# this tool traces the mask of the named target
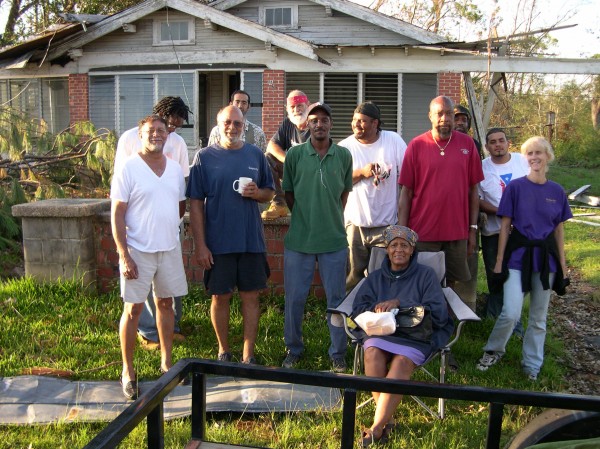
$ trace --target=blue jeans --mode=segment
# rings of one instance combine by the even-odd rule
[[[494,234],[489,236],[481,235],[481,239],[482,255],[486,272],[486,278],[490,280],[490,273],[492,273],[496,263],[498,248],[499,234]],[[488,281],[488,291],[486,309],[486,316],[495,319],[500,315],[503,305],[503,288],[497,289]],[[513,333],[522,337],[524,334],[523,326],[520,317],[514,329]]]
[[[145,303],[140,316],[138,324],[138,333],[148,340],[155,342],[159,342],[158,333],[156,323],[156,314],[155,305],[153,297],[153,291],[151,290]],[[173,306],[175,317],[175,322],[174,333],[180,333],[180,328],[179,324],[182,314],[182,297],[174,297]]]
[[[348,250],[345,248],[340,251],[316,254],[303,253],[284,249],[284,278],[285,300],[284,327],[284,340],[286,347],[291,354],[298,356],[302,354],[304,347],[302,336],[302,324],[305,306],[310,287],[314,276],[315,262],[318,262],[319,271],[327,299],[327,308],[335,308],[343,301],[345,294],[346,267],[348,254]],[[343,327],[337,327],[331,324],[331,315],[327,314],[331,343],[328,353],[330,358],[345,358],[347,345],[347,338]]]
[[[524,371],[529,374],[537,374],[540,370],[543,362],[547,312],[552,289],[544,290],[540,280],[540,272],[532,273],[532,289],[530,293],[529,319],[523,342],[522,359],[521,363]],[[486,351],[504,354],[506,345],[518,320],[521,315],[524,297],[521,284],[521,271],[509,268],[509,276],[504,285],[503,307],[484,349]],[[550,273],[549,280],[551,286],[553,284],[555,273]]]

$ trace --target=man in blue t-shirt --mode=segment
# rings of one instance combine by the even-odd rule
[[[236,286],[239,292],[244,323],[244,342],[242,363],[252,364],[256,363],[254,351],[260,313],[259,304],[259,291],[265,289],[270,272],[266,256],[266,247],[258,203],[270,202],[274,194],[273,179],[265,156],[259,148],[242,140],[244,116],[237,106],[227,106],[218,113],[217,118],[221,139],[218,144],[201,149],[196,156],[190,174],[186,195],[190,200],[190,222],[195,244],[195,256],[199,264],[204,270],[204,282],[206,290],[212,295],[211,319],[219,345],[218,356],[219,361],[232,361],[228,339],[230,300]]]

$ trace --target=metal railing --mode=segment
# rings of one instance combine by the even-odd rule
[[[148,449],[164,449],[164,417],[163,400],[187,374],[192,374],[191,429],[191,440],[204,441],[206,418],[206,375],[233,376],[243,378],[343,389],[341,449],[352,449],[354,443],[357,391],[373,391],[433,398],[441,398],[490,404],[486,442],[486,449],[499,449],[504,406],[508,404],[514,405],[600,412],[600,397],[503,389],[492,389],[480,387],[429,383],[413,381],[397,381],[380,378],[278,368],[222,362],[202,359],[182,359],[175,364],[171,370],[159,379],[91,441],[84,449],[107,449],[116,447],[140,422],[147,418]]]

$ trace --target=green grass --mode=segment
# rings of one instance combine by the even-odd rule
[[[117,327],[122,305],[116,293],[98,296],[88,294],[82,286],[75,282],[40,284],[28,279],[6,281],[0,284],[0,302],[2,306],[0,342],[0,372],[2,376],[17,376],[25,369],[36,365],[75,371],[74,379],[118,379],[120,372],[120,357]],[[339,448],[341,412],[309,412],[300,413],[255,415],[222,413],[209,415],[208,438],[219,441],[282,448]],[[483,448],[488,414],[486,405],[452,401],[448,403],[448,418],[442,422],[434,420],[411,401],[406,399],[395,414],[402,427],[394,436],[394,447],[429,448]],[[564,372],[556,361],[561,355],[560,344],[549,336],[548,357],[539,383],[532,386],[519,371],[520,342],[510,341],[506,358],[496,369],[483,374],[474,367],[493,323],[485,320],[481,325],[468,325],[462,342],[456,346],[455,355],[461,366],[460,372],[449,375],[449,382],[460,384],[525,389],[533,388],[543,391],[561,391]],[[104,427],[105,423],[59,423],[47,426],[0,426],[0,448],[61,448],[82,447]],[[192,288],[191,294],[185,298],[183,328],[189,336],[186,342],[174,347],[174,360],[184,357],[216,357],[216,343],[209,319],[209,300],[199,288]],[[280,297],[265,297],[262,302],[263,311],[257,348],[258,360],[267,365],[279,366],[284,354],[282,309],[284,300]],[[299,368],[321,370],[330,368],[327,356],[328,336],[324,319],[325,304],[323,300],[309,298],[305,323],[307,353]],[[177,419],[166,424],[166,448],[181,448],[190,437],[190,419]],[[141,380],[158,378],[159,354],[138,349],[136,353],[136,366]],[[503,443],[534,415],[533,411],[515,407],[506,414]],[[240,348],[242,323],[237,300],[234,300],[232,314],[232,348]],[[145,427],[141,425],[120,447],[129,449],[145,447],[146,438]],[[374,411],[372,403],[357,411],[357,426],[370,423]]]
[[[117,330],[122,304],[116,291],[107,295],[91,295],[79,283],[71,281],[51,284],[40,284],[28,279],[0,281],[0,376],[16,376],[34,365],[74,371],[73,379],[118,380],[121,368]],[[340,412],[319,412],[254,414],[216,413],[208,415],[208,438],[218,441],[278,448],[332,449],[339,447],[342,418]],[[506,355],[500,364],[485,373],[476,370],[475,365],[493,325],[491,320],[467,325],[463,336],[453,351],[460,365],[460,372],[448,374],[448,382],[453,384],[557,392],[563,389],[566,373],[561,361],[564,355],[561,341],[552,334],[552,309],[549,320],[545,362],[538,383],[530,384],[520,371],[521,342],[512,338],[509,342]],[[401,425],[388,447],[404,447],[416,449],[475,449],[484,447],[488,415],[487,404],[447,401],[447,418],[443,421],[434,420],[411,400],[404,400],[394,416]],[[0,449],[47,449],[84,447],[107,423],[58,423],[50,425],[30,426],[0,426]],[[209,300],[200,288],[193,287],[184,301],[183,331],[188,335],[187,342],[174,346],[174,361],[184,357],[216,358],[216,342],[209,318]],[[596,292],[600,286],[600,229],[567,222],[565,229],[568,265]],[[283,297],[264,297],[257,348],[259,363],[279,367],[284,354],[283,333]],[[310,297],[307,306],[305,322],[306,355],[299,365],[301,369],[325,370],[329,368],[327,349],[329,339],[324,319],[325,301]],[[505,409],[501,447],[540,411],[536,409],[509,406]],[[190,437],[190,419],[177,419],[165,423],[165,448],[182,448]],[[159,354],[136,349],[136,370],[142,380],[158,378]],[[235,357],[240,358],[242,326],[239,302],[236,298],[232,303],[231,342]],[[143,423],[118,447],[125,449],[146,447],[146,429]],[[370,425],[374,410],[371,403],[357,411],[356,438],[361,425]],[[573,188],[593,181],[585,176],[594,171],[585,170],[574,175]],[[484,269],[480,262],[478,291],[486,292]],[[552,167],[551,174],[562,176],[557,167]],[[369,397],[362,392],[358,400]],[[418,374],[415,379],[426,380]]]
[[[590,189],[585,194],[597,196],[600,195],[600,168],[567,167],[555,165],[551,165],[548,174],[548,178],[562,185],[567,192],[571,192],[585,185],[591,185]]]

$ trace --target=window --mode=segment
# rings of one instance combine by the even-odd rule
[[[430,100],[436,96],[437,74],[432,73],[410,74],[386,73],[319,73],[291,72],[286,74],[286,90],[298,89],[306,93],[310,102],[323,101],[332,106],[334,126],[330,133],[335,143],[353,133],[350,125],[355,107],[363,101],[372,101],[379,106],[383,123],[382,128],[400,133],[406,142],[430,128],[427,113]]]
[[[188,20],[154,20],[154,45],[177,45],[194,44],[195,40],[194,19],[190,19]]]
[[[249,93],[251,100],[251,107],[247,115],[247,119],[260,127],[262,124],[262,103],[263,99],[262,84],[262,72],[252,72],[246,71],[242,73],[243,87],[242,89]]]
[[[120,134],[129,129],[135,127],[140,119],[147,115],[151,114],[153,107],[160,99],[166,96],[180,96],[193,111],[194,92],[193,73],[163,73],[155,74],[90,75],[90,117],[95,126],[108,128]],[[184,123],[184,127],[177,131],[191,148],[197,145],[194,132],[195,114],[189,114],[189,124]]]
[[[20,79],[0,80],[0,105],[11,107],[26,114],[31,117],[42,119],[48,124],[48,130],[53,133],[57,133],[67,128],[70,122],[68,95],[68,80],[64,78],[43,78],[41,79]]]
[[[283,7],[262,7],[260,10],[260,23],[268,27],[296,28],[298,20],[297,18],[298,14],[297,4],[293,6]]]

